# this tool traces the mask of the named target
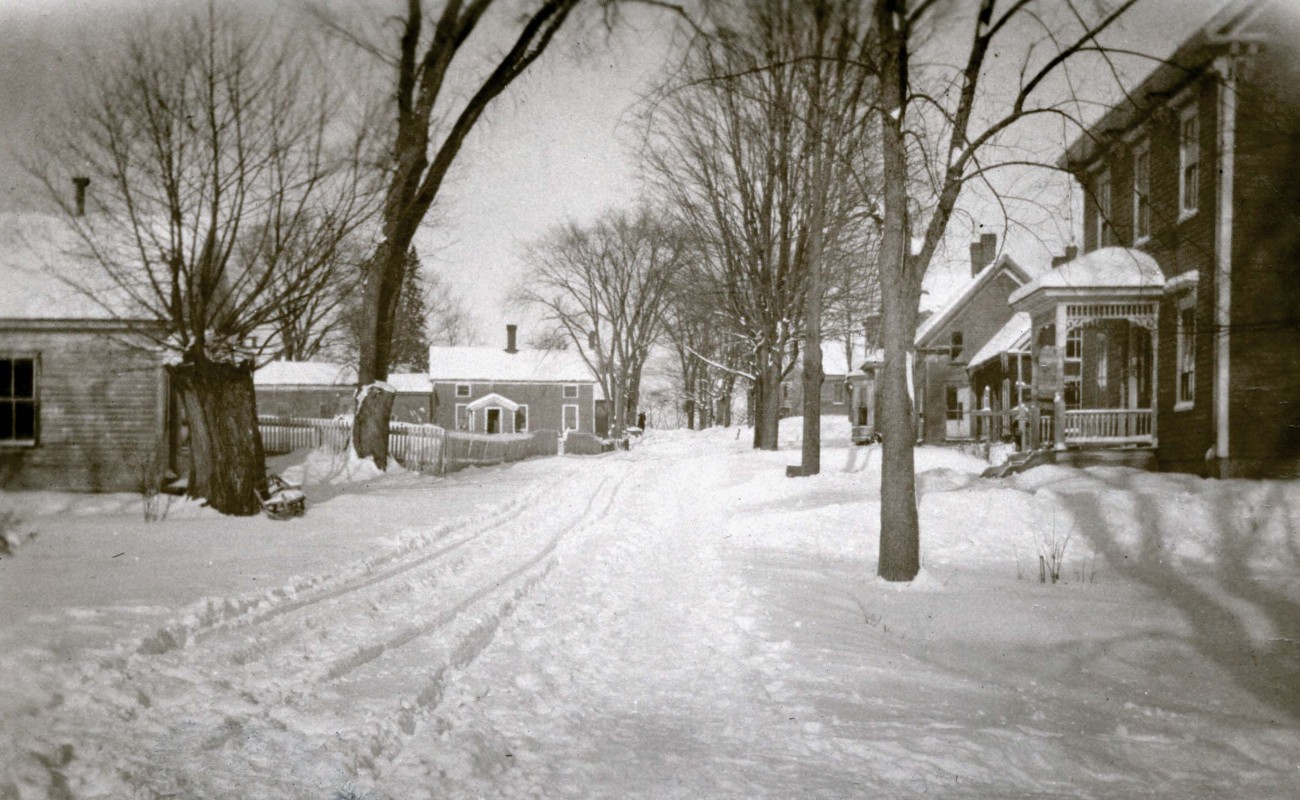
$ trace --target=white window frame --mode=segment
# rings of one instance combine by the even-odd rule
[[[472,388],[470,383],[456,383],[454,391],[456,397],[470,397],[472,394]]]
[[[1179,112],[1178,119],[1179,171],[1178,177],[1179,197],[1178,202],[1180,222],[1195,215],[1199,209],[1200,181],[1201,176],[1200,135],[1200,122],[1197,103],[1193,101]],[[1194,185],[1189,187],[1188,172],[1194,168]],[[1193,127],[1189,138],[1187,130],[1189,124]],[[1191,189],[1191,205],[1187,205]]]
[[[833,404],[844,404],[846,399],[846,389],[845,385],[842,381],[838,381],[833,384],[832,395],[832,400]]]
[[[1083,408],[1082,388],[1083,384],[1084,340],[1084,329],[1080,327],[1073,327],[1067,332],[1066,349],[1063,360],[1065,367],[1065,373],[1062,377],[1062,384],[1065,389],[1066,407],[1070,410],[1077,410]],[[1070,384],[1074,384],[1074,402],[1070,401]]]
[[[1133,239],[1135,245],[1144,243],[1151,238],[1151,196],[1150,187],[1151,149],[1149,139],[1144,139],[1133,148],[1132,159],[1133,187]],[[1138,169],[1145,159],[1145,170]]]
[[[1196,293],[1193,289],[1177,299],[1176,326],[1175,395],[1174,411],[1184,411],[1194,408],[1196,385]],[[1190,327],[1184,323],[1185,314],[1190,311],[1191,318]],[[1186,374],[1188,379],[1185,391],[1183,378]]]
[[[529,406],[526,404],[520,404],[514,416],[514,432],[519,433],[524,432],[528,432],[530,419],[529,410]],[[523,429],[518,426],[518,412],[523,411],[524,421]]]
[[[576,384],[565,384],[563,388],[563,399],[576,399],[580,397],[580,387]]]
[[[580,430],[580,406],[577,404],[562,404],[562,411],[561,427],[563,432],[571,430]],[[574,424],[571,428],[567,424],[568,409],[573,409]]]
[[[467,430],[471,429],[471,416],[467,409],[469,404],[455,404],[455,417],[453,423],[453,429],[458,430]],[[462,418],[464,418],[466,427],[461,427],[462,423]]]

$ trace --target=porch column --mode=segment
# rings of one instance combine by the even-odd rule
[[[1036,450],[1040,445],[1039,437],[1041,412],[1040,408],[1039,391],[1041,366],[1040,329],[1037,318],[1032,318],[1031,323],[1030,350],[1030,392],[1028,406],[1027,424],[1028,428],[1025,432],[1025,450]]]
[[[1064,303],[1058,303],[1056,307],[1055,339],[1056,385],[1054,392],[1054,424],[1053,429],[1055,450],[1065,450],[1065,419],[1066,407],[1064,395],[1065,382],[1064,378],[1066,349],[1068,337],[1067,321],[1068,317],[1068,309]]]
[[[1151,372],[1149,388],[1151,416],[1151,444],[1153,448],[1158,445],[1158,431],[1159,387],[1158,383],[1159,369],[1159,306],[1156,305],[1150,329],[1151,347]],[[1177,378],[1175,373],[1175,382]]]

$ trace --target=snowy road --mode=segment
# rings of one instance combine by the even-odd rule
[[[1291,797],[1300,749],[1300,662],[1293,645],[1300,598],[1295,527],[1300,484],[1236,485],[1115,473],[1044,472],[1020,482],[979,482],[977,461],[939,451],[920,455],[926,573],[905,589],[874,582],[875,479],[867,450],[828,450],[820,478],[788,481],[781,468],[795,453],[755,453],[727,435],[666,435],[630,453],[534,461],[433,482],[410,475],[318,494],[306,519],[283,525],[195,516],[147,526],[108,513],[55,520],[15,559],[0,560],[0,601],[16,610],[0,629],[0,667],[11,679],[0,693],[0,796],[77,798],[814,797]],[[1037,535],[1066,529],[1070,507],[1111,496],[1088,514],[1109,525],[1076,532],[1072,577],[1056,587],[1024,579]],[[1256,539],[1240,545],[1233,597],[1215,603],[1225,564],[1205,562],[1216,518],[1199,519],[1228,500]],[[1167,509],[1171,523],[1119,513],[1145,498]],[[1136,536],[1148,527],[1165,531],[1151,563]],[[1159,570],[1175,558],[1195,594]],[[129,565],[118,550],[148,554]]]

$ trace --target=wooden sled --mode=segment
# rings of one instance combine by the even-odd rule
[[[289,483],[275,473],[268,472],[264,484],[257,489],[257,495],[260,503],[267,516],[275,520],[286,520],[305,514],[305,495],[300,487]]]

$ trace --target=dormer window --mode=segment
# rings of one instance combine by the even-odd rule
[[[1179,179],[1180,217],[1190,216],[1198,210],[1199,198],[1199,122],[1195,102],[1183,110],[1179,116],[1180,131],[1179,136],[1179,148],[1180,168]]]

